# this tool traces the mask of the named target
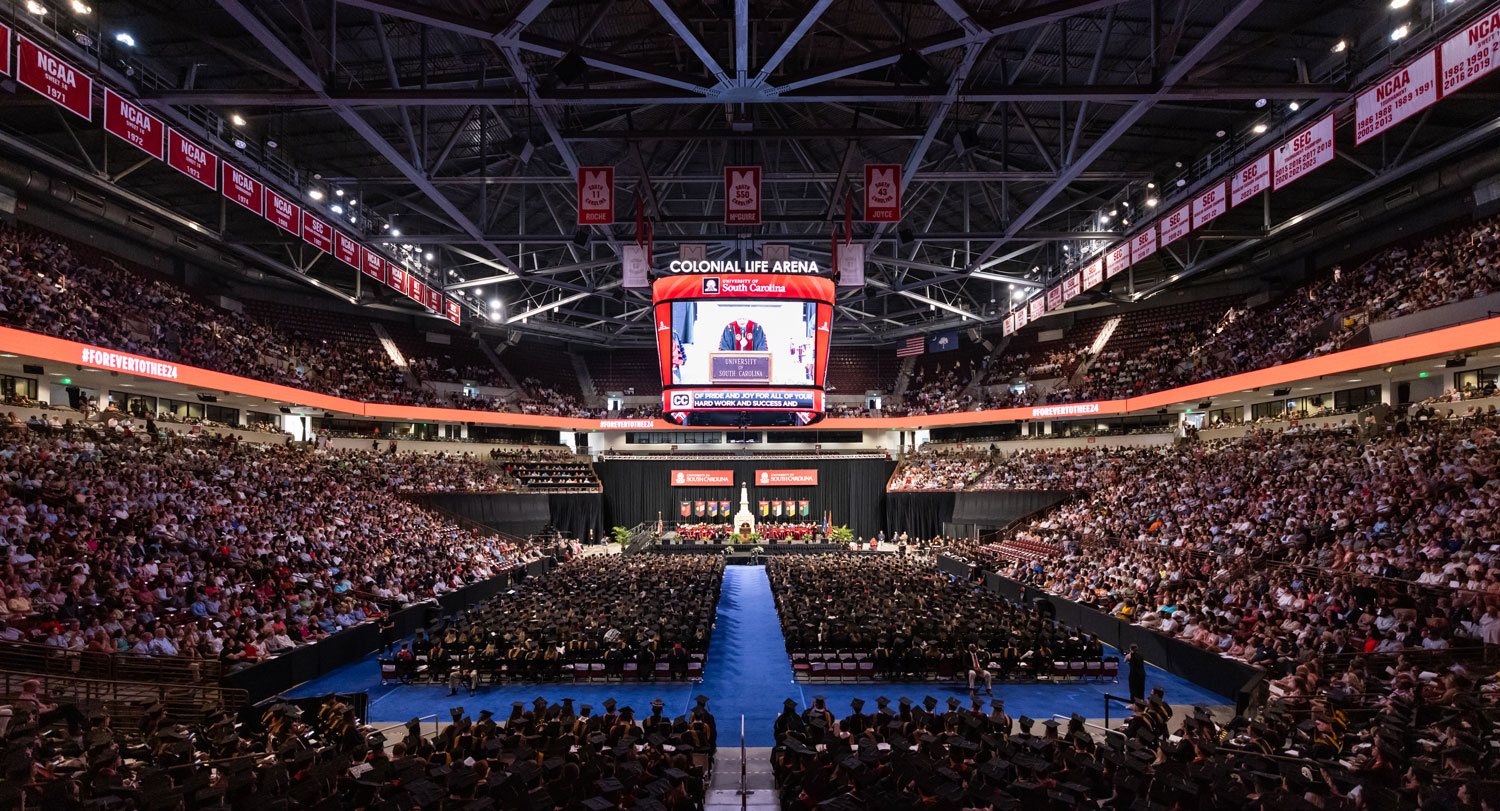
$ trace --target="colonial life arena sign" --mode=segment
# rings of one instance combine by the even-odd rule
[[[733,470],[672,470],[671,486],[733,486]]]
[[[800,260],[769,261],[765,260],[673,260],[668,263],[667,272],[674,274],[818,274],[825,272],[814,261]]]

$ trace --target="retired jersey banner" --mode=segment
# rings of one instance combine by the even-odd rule
[[[165,160],[165,128],[162,122],[136,105],[117,94],[113,90],[105,88],[104,128],[107,132],[160,160]]]
[[[11,29],[6,25],[0,22],[0,75],[9,75],[11,72]]]
[[[614,167],[579,167],[577,175],[577,225],[608,225],[614,223]]]
[[[1192,229],[1197,230],[1227,212],[1227,204],[1226,183],[1219,182],[1210,187],[1195,198],[1192,203]]]
[[[44,96],[54,103],[88,121],[92,121],[92,78],[58,58],[26,37],[20,35],[15,76],[20,83]],[[6,51],[8,56],[9,50],[7,33]]]
[[[1028,321],[1037,321],[1045,314],[1046,310],[1044,296],[1038,295],[1032,299],[1028,307]]]
[[[1115,246],[1108,251],[1105,256],[1106,278],[1111,278],[1129,267],[1132,263],[1130,249],[1130,243],[1126,241]]]
[[[364,274],[383,283],[388,283],[387,269],[385,260],[377,253],[367,248],[361,247],[362,256],[361,269]]]
[[[1082,290],[1088,290],[1100,284],[1104,279],[1104,267],[1102,258],[1097,258],[1092,262],[1085,266],[1082,272]]]
[[[733,486],[733,470],[673,470],[671,474],[671,486]]]
[[[1500,49],[1500,9],[1493,9],[1441,45],[1442,93],[1444,97],[1495,69]]]
[[[167,163],[175,169],[211,189],[217,189],[218,171],[218,158],[215,154],[187,138],[175,129],[168,128]],[[294,227],[293,233],[298,233]]]
[[[455,325],[460,324],[461,320],[461,306],[457,300],[444,298],[445,312],[445,317]]]
[[[1437,52],[1435,48],[1420,56],[1356,97],[1355,138],[1357,145],[1361,144],[1435,103],[1438,99],[1437,76]]]
[[[760,486],[780,486],[801,485],[816,486],[818,482],[818,469],[782,469],[770,470],[758,469],[755,474],[755,485]]]
[[[1130,239],[1131,247],[1132,263],[1138,263],[1152,255],[1157,251],[1157,224],[1153,224]]]
[[[1162,221],[1160,226],[1159,247],[1163,247],[1185,236],[1192,230],[1191,219],[1191,203],[1186,203],[1167,215]]]
[[[222,193],[226,198],[260,216],[264,216],[264,185],[251,175],[233,166],[227,162],[223,162]]]
[[[864,222],[899,222],[902,216],[901,185],[902,166],[898,164],[867,164],[864,168],[865,175]]]
[[[761,221],[761,189],[762,169],[758,165],[747,167],[725,167],[724,172],[725,196],[724,223],[730,225],[759,225]]]
[[[1070,300],[1078,296],[1081,292],[1081,273],[1076,273],[1067,277],[1063,283],[1063,290],[1064,300]]]
[[[1276,148],[1274,152],[1273,187],[1278,190],[1323,165],[1333,160],[1335,154],[1334,133],[1334,114],[1330,112],[1324,117]]]
[[[303,240],[318,250],[326,254],[332,254],[333,248],[333,229],[329,224],[314,216],[309,212],[304,210],[302,218],[302,234]]]
[[[299,206],[270,188],[266,188],[265,192],[266,200],[266,207],[265,218],[278,227],[294,235],[300,235],[300,220],[301,210]]]
[[[1232,178],[1231,187],[1231,207],[1237,206],[1258,194],[1271,188],[1271,153],[1265,153],[1238,171]]]
[[[361,268],[361,247],[355,240],[339,231],[334,231],[334,256],[340,261],[352,267]]]

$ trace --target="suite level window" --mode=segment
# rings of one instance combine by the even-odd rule
[[[12,398],[25,398],[33,401],[37,399],[38,387],[38,382],[36,378],[17,377],[0,375],[0,398],[8,400]]]
[[[724,441],[724,432],[710,431],[636,431],[626,433],[626,444],[637,445],[665,445],[720,444]]]

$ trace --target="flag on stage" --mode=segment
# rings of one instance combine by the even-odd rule
[[[715,517],[718,513],[718,501],[709,501],[707,504],[707,513],[709,517]]]
[[[726,500],[719,502],[720,514],[726,518],[730,516],[730,502]]]
[[[769,501],[765,500],[759,500],[759,511],[761,517],[767,517],[769,514]]]
[[[695,501],[694,504],[695,513],[697,517],[703,517],[705,514],[706,506],[704,501]]]
[[[772,512],[773,516],[778,517],[781,515],[782,504],[781,500],[772,500],[771,504],[772,506]]]
[[[680,502],[680,513],[683,518],[691,517],[691,502],[686,500]]]
[[[808,517],[810,504],[808,500],[802,500],[798,502],[799,506],[799,515],[802,517]]]

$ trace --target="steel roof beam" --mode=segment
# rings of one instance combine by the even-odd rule
[[[650,4],[667,23],[689,49],[693,52],[709,71],[721,83],[726,81],[727,77],[724,70],[717,61],[673,8],[664,0],[647,0]]]
[[[763,84],[806,34],[831,4],[833,0],[816,0],[763,66],[755,78],[753,83],[758,85]]]

